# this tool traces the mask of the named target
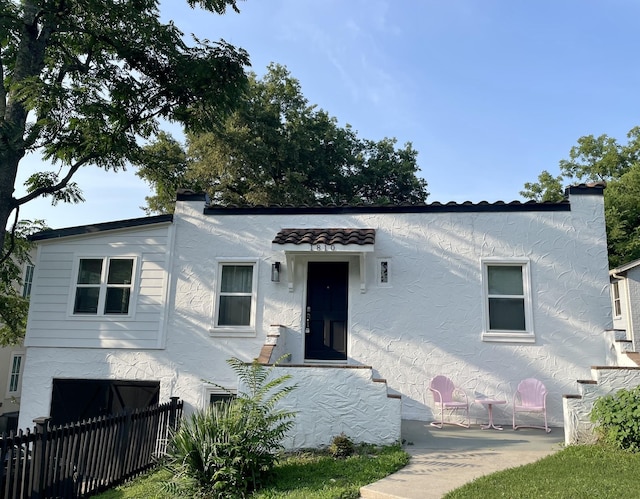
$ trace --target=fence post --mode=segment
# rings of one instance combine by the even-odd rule
[[[34,443],[32,458],[32,466],[31,470],[32,476],[32,487],[30,497],[33,499],[39,499],[43,497],[45,482],[44,478],[45,474],[46,443],[49,426],[50,417],[40,417],[33,420],[36,426],[35,428],[36,436]]]
[[[171,405],[169,417],[169,426],[171,430],[175,430],[176,429],[177,419],[177,405],[179,398],[180,397],[172,396],[170,399]]]

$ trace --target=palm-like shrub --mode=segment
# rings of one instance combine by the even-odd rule
[[[282,440],[293,424],[294,412],[277,409],[277,403],[296,386],[284,384],[291,378],[287,375],[276,377],[272,374],[275,366],[268,368],[255,362],[249,365],[235,358],[227,361],[240,379],[240,388],[238,397],[214,404],[205,411],[197,411],[184,421],[174,436],[170,449],[168,465],[178,480],[173,482],[174,493],[181,488],[179,484],[185,485],[191,495],[210,498],[226,498],[245,497],[247,493],[260,487],[273,467],[278,453],[282,448]]]

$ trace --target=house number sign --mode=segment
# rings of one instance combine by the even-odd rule
[[[331,251],[336,251],[336,246],[334,245],[318,244],[311,244],[310,247],[310,251],[316,251],[316,252],[320,251],[324,252]]]

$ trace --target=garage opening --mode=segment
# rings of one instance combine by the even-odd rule
[[[119,413],[127,409],[133,410],[145,408],[159,403],[160,381],[141,381],[90,379],[54,379],[50,415],[52,419],[50,423],[56,426],[106,415]]]

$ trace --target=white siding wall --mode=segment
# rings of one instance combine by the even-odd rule
[[[170,251],[169,242],[169,226],[158,227],[145,226],[133,229],[100,233],[40,242],[29,312],[28,335],[25,343],[27,347],[47,347],[158,348],[162,347],[165,303],[168,278],[167,269]],[[73,300],[73,289],[77,277],[74,273],[74,265],[78,257],[106,257],[111,256],[133,256],[137,258],[135,285],[130,306],[135,313],[130,317],[79,317],[70,314],[70,304]]]
[[[284,252],[270,243],[281,228],[347,227],[376,228],[375,252],[366,255],[366,292],[361,294],[358,257],[350,255],[349,326],[348,363],[373,366],[376,377],[385,378],[391,390],[402,394],[402,418],[432,420],[432,400],[427,391],[429,380],[438,373],[448,375],[473,398],[477,395],[501,396],[510,401],[508,407],[495,410],[498,423],[510,421],[510,402],[515,387],[523,377],[538,377],[548,386],[550,424],[562,425],[562,394],[572,391],[576,379],[589,377],[588,366],[605,362],[604,330],[612,327],[602,196],[592,195],[571,196],[572,211],[529,212],[317,215],[244,215],[202,216],[203,202],[179,202],[174,219],[176,255],[173,262],[168,332],[164,351],[88,350],[29,348],[26,382],[32,392],[21,422],[47,413],[53,376],[161,380],[161,401],[175,394],[184,399],[188,408],[200,407],[206,402],[204,378],[234,389],[237,381],[225,362],[232,355],[248,361],[257,357],[272,324],[284,325],[283,338],[294,363],[303,361],[303,313],[306,289],[306,260],[346,257],[334,254],[310,254],[296,262],[293,293],[287,289],[288,272]],[[529,258],[533,297],[535,344],[482,342],[481,258]],[[211,332],[218,258],[255,258],[258,263],[256,337],[212,337]],[[58,345],[113,346],[100,334],[86,330],[69,332],[68,323],[62,315],[55,325]],[[59,242],[49,258],[50,286],[67,299],[68,283],[63,283],[57,265],[70,265]],[[43,301],[35,302],[29,342],[43,342],[52,327]],[[132,325],[124,325],[119,332],[110,331],[122,346],[145,341],[148,328],[132,331]],[[380,257],[390,258],[391,285],[376,286],[375,264]],[[270,266],[275,260],[284,263],[280,283],[270,282]],[[480,421],[486,419],[486,410],[476,404],[471,415]]]

